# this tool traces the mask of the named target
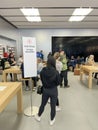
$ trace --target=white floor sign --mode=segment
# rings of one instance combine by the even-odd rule
[[[33,77],[37,76],[37,66],[36,51],[36,39],[32,37],[23,37],[23,51],[24,65],[24,77]]]

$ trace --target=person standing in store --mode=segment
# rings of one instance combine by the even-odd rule
[[[24,63],[23,61],[20,67],[20,68],[22,72],[22,78],[24,78],[25,80],[25,84],[26,86],[25,90],[28,91],[30,90],[29,81],[27,80],[26,79],[24,76]],[[29,77],[28,76],[28,78],[29,78]]]
[[[62,88],[62,83],[64,78],[64,88],[70,87],[68,84],[68,73],[67,60],[66,55],[64,51],[61,51],[60,54],[60,61],[61,61],[63,66],[62,69],[60,76],[61,77],[61,81],[60,85]]]
[[[56,59],[55,61],[54,56],[53,58],[52,56],[48,58],[47,62],[47,66],[43,68],[41,72],[40,73],[40,77],[42,82],[43,88],[42,99],[41,104],[39,108],[38,114],[34,116],[36,117],[34,118],[38,121],[42,120],[41,119],[41,116],[44,111],[44,109],[47,103],[49,98],[50,98],[50,105],[51,109],[50,116],[50,125],[53,125],[55,121],[56,111],[56,104],[58,95],[58,91],[57,87],[60,83],[60,77],[59,73],[56,69]]]
[[[56,60],[56,69],[59,73],[60,74],[63,66],[61,61],[60,60],[60,56],[59,52],[55,52],[53,56]],[[56,109],[56,111],[60,111],[61,109],[59,103],[59,98],[57,98]]]

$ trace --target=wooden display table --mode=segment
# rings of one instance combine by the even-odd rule
[[[17,66],[12,66],[11,68],[3,70],[2,80],[5,82],[7,81],[7,75],[11,73],[14,75],[14,81],[16,81],[17,75],[17,74],[21,74],[21,71],[19,67]]]
[[[17,111],[18,113],[22,113],[23,112],[23,108],[22,95],[22,83],[20,82],[0,82],[0,112],[2,112],[4,109],[8,104],[12,98],[16,95],[17,95]],[[5,89],[3,90],[1,90],[4,86]]]
[[[80,75],[80,68],[75,68],[74,71],[74,75]]]
[[[91,88],[92,88],[92,77],[93,79],[92,74],[98,72],[98,66],[91,66],[83,65],[82,67],[81,65],[80,74],[80,79],[82,82],[83,78],[83,74],[88,74],[88,87]]]

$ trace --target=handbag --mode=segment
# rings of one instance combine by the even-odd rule
[[[8,61],[7,60],[4,64],[4,68],[7,69],[11,67]]]
[[[37,94],[40,94],[40,96],[43,92],[43,86],[39,85],[37,88]]]

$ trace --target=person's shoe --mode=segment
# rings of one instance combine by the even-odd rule
[[[39,116],[37,115],[39,114],[35,115],[35,119],[39,122],[41,121],[41,117]]]
[[[50,121],[50,125],[52,126],[55,122],[55,117],[54,119]]]
[[[50,99],[49,97],[48,102],[50,105]]]
[[[34,87],[33,90],[34,91],[37,89]]]
[[[65,86],[63,87],[65,88],[69,88],[71,86],[69,85]]]
[[[58,106],[56,106],[56,110],[57,112],[62,110],[61,109],[59,106]]]
[[[28,87],[26,87],[25,90],[28,91],[31,89]]]

